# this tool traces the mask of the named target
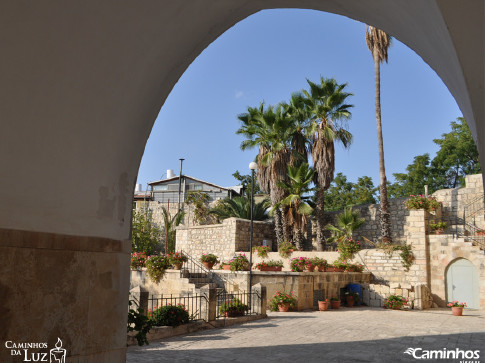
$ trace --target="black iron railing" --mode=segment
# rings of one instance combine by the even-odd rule
[[[262,314],[261,307],[262,303],[260,294],[256,291],[248,292],[239,292],[229,293],[225,291],[220,291],[217,295],[216,316],[218,319],[237,316],[252,315],[257,315]],[[230,313],[231,310],[236,310],[235,306],[240,307],[235,315]]]
[[[190,296],[175,296],[171,295],[153,295],[148,298],[148,312],[149,314],[155,310],[164,306],[173,305],[171,306],[183,305],[188,312],[190,317],[191,321],[203,320],[207,321],[206,317],[209,306],[207,296],[204,294],[197,294]]]

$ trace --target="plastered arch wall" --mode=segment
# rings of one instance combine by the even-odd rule
[[[478,276],[478,281],[479,305],[481,310],[485,309],[485,256],[482,250],[468,242],[466,243],[461,240],[454,240],[445,235],[429,235],[430,255],[430,265],[431,287],[434,302],[441,307],[445,307],[447,302],[447,281],[446,277],[449,266],[454,262],[463,259],[469,261],[476,269]]]
[[[0,119],[2,130],[0,136],[0,296],[5,312],[0,318],[0,338],[55,343],[59,335],[68,347],[69,354],[87,362],[95,358],[122,361],[124,350],[131,200],[137,171],[150,130],[165,99],[180,76],[201,51],[222,33],[237,22],[262,9],[298,7],[326,11],[350,17],[382,28],[415,50],[440,76],[456,99],[478,144],[482,162],[485,166],[484,113],[484,3],[480,0],[368,0],[232,0],[136,1],[120,0],[69,2],[59,0],[28,2],[10,0],[2,3],[0,42]],[[108,314],[103,311],[105,306],[112,306]]]

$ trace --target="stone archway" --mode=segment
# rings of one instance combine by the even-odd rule
[[[2,126],[0,137],[0,201],[0,299],[3,309],[0,319],[0,357],[6,362],[12,359],[2,341],[31,342],[46,342],[52,347],[60,336],[70,355],[82,361],[105,360],[124,361],[131,205],[137,171],[152,125],[165,99],[180,76],[200,52],[226,30],[239,21],[263,9],[296,7],[332,12],[374,25],[387,31],[416,51],[438,74],[453,94],[469,124],[485,166],[484,53],[484,3],[479,0],[469,0],[466,5],[450,0],[423,0],[411,2],[407,0],[370,1],[308,0],[233,0],[166,2],[152,0],[136,3],[128,0],[71,2],[55,0],[49,2],[3,2],[0,18],[3,30],[0,34],[0,111]]]
[[[447,266],[445,276],[447,302],[457,300],[461,302],[466,302],[468,307],[474,309],[480,309],[479,286],[479,276],[476,267],[468,260],[464,258],[458,258],[453,261]]]

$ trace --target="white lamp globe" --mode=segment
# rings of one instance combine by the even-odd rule
[[[249,169],[252,170],[256,170],[257,168],[257,163],[255,162],[251,162],[249,165]]]

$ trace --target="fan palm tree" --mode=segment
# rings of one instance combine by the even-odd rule
[[[168,210],[164,207],[162,207],[163,221],[163,226],[165,238],[165,253],[173,252],[175,251],[176,233],[175,227],[177,227],[182,221],[186,213],[182,211],[177,212],[174,216],[171,216]]]
[[[379,155],[380,177],[380,226],[382,242],[388,244],[392,243],[391,234],[391,227],[389,207],[387,195],[387,180],[385,172],[384,154],[382,130],[381,117],[380,90],[380,64],[384,61],[388,62],[388,49],[391,45],[392,37],[383,31],[371,26],[366,26],[366,43],[373,56],[375,76],[375,95],[376,117],[378,139]]]
[[[345,148],[351,145],[352,137],[351,133],[344,128],[345,121],[349,120],[351,116],[350,108],[354,105],[347,104],[345,100],[353,94],[345,91],[347,84],[338,84],[335,79],[326,79],[321,76],[319,84],[307,80],[310,87],[310,91],[302,90],[305,97],[305,104],[310,115],[316,131],[312,136],[310,142],[314,173],[313,180],[316,186],[315,196],[316,208],[315,206],[316,228],[316,233],[318,248],[323,251],[326,247],[324,232],[325,224],[324,207],[324,192],[329,188],[330,184],[334,177],[335,165],[335,141],[341,142]]]
[[[218,202],[216,206],[209,211],[209,213],[216,216],[220,220],[226,219],[232,217],[250,220],[251,216],[251,202],[249,198],[245,197],[236,197],[232,199],[226,198]],[[259,221],[263,221],[269,218],[267,211],[270,206],[270,202],[269,199],[265,199],[254,203],[253,220]]]
[[[303,249],[304,241],[304,234],[309,217],[313,213],[313,209],[308,202],[311,198],[308,194],[313,190],[310,186],[313,180],[314,171],[310,168],[307,163],[302,163],[301,165],[297,166],[288,165],[288,172],[289,182],[281,182],[280,185],[288,194],[284,199],[279,202],[277,206],[287,206],[287,211],[284,217],[287,219],[288,223],[293,229],[293,239],[295,244],[298,249]]]
[[[292,119],[285,114],[283,107],[279,106],[274,107],[270,106],[265,108],[263,103],[259,108],[248,108],[248,112],[237,117],[243,125],[235,132],[247,137],[241,144],[241,149],[244,150],[248,148],[259,147],[259,152],[256,159],[258,165],[257,176],[260,187],[264,192],[269,192],[272,205],[274,206],[285,197],[285,191],[277,184],[281,181],[287,180],[287,166],[289,163],[291,155],[291,148],[289,143],[292,127]],[[275,230],[278,246],[284,239],[284,228],[282,215],[280,209],[274,209]]]
[[[348,208],[344,208],[344,212],[337,216],[336,226],[329,224],[324,228],[332,233],[332,237],[327,240],[330,242],[339,242],[344,239],[348,238],[352,238],[354,230],[360,227],[364,222],[365,224],[365,219],[360,217],[360,212],[352,210],[352,206]]]

